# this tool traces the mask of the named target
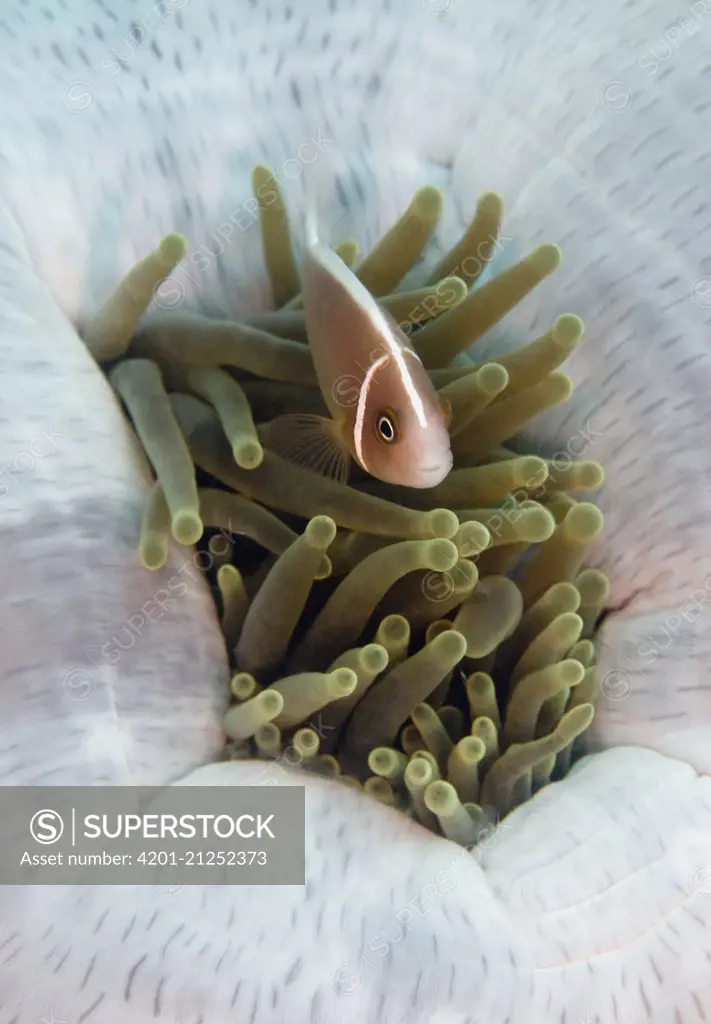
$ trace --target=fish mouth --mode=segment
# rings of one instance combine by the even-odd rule
[[[417,472],[417,483],[413,485],[418,488],[428,488],[435,487],[444,480],[451,470],[453,465],[452,461],[447,461],[449,462],[426,466]]]

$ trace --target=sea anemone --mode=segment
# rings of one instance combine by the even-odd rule
[[[283,759],[364,791],[454,841],[470,846],[498,819],[569,770],[594,713],[597,687],[593,635],[609,589],[604,574],[583,567],[586,549],[603,529],[599,509],[579,497],[601,485],[602,469],[596,462],[548,460],[523,452],[515,437],[531,418],[570,397],[572,382],[558,369],[584,334],[578,316],[561,314],[545,334],[494,362],[474,363],[470,347],[560,264],[558,247],[544,244],[511,268],[480,283],[501,229],[502,202],[493,192],[483,196],[462,238],[416,290],[397,290],[428,244],[441,213],[442,197],[434,187],[421,188],[400,218],[362,262],[352,241],[336,247],[341,257],[408,333],[439,391],[452,407],[451,436],[455,467],[441,485],[426,491],[389,486],[360,473],[346,486],[286,460],[269,449],[259,428],[281,414],[325,412],[310,356],[298,269],[285,205],[270,170],[257,166],[252,183],[260,208],[261,237],[276,308],[236,323],[148,308],[158,287],[186,254],[186,240],[171,234],[121,281],[113,296],[82,332],[120,399],[156,476],[146,504],[138,550],[147,571],[165,565],[171,536],[181,545],[197,545],[214,593],[233,671],[229,686],[233,701],[225,719],[225,758]]]

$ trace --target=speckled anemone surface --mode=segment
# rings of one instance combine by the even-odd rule
[[[581,496],[600,487],[604,475],[596,462],[563,458],[546,461],[508,448],[530,417],[570,397],[571,381],[558,370],[583,336],[583,323],[573,314],[559,316],[544,335],[495,362],[473,363],[474,343],[560,264],[558,247],[544,244],[503,273],[479,282],[501,238],[502,201],[494,192],[481,197],[463,237],[414,290],[398,287],[421,257],[442,213],[442,196],[435,187],[422,187],[373,250],[359,260],[355,242],[336,247],[360,279],[400,323],[452,411],[450,429],[455,467],[437,487],[422,491],[384,484],[361,471],[348,486],[284,459],[262,445],[261,427],[280,414],[326,411],[314,377],[287,208],[272,170],[258,165],[252,182],[275,309],[246,323],[184,316],[142,316],[188,249],[180,235],[171,235],[131,270],[82,333],[90,352],[110,366],[108,373],[157,476],[143,518],[139,552],[146,569],[164,567],[171,538],[186,546],[202,540],[199,563],[219,597],[222,626],[234,673],[229,685],[234,702],[225,719],[228,758],[261,757],[330,776],[404,811],[423,826],[472,848],[493,826],[552,780],[566,776],[578,741],[593,719],[598,692],[592,636],[610,589],[601,572],[581,568],[586,549],[602,532],[602,514]],[[332,382],[346,402],[368,367],[344,364],[344,378]]]
[[[368,252],[423,180],[437,183],[448,199],[431,255],[432,266],[467,226],[472,198],[496,187],[507,200],[506,236],[496,261],[517,260],[546,239],[561,244],[565,262],[476,345],[478,358],[494,359],[543,331],[560,308],[576,310],[587,333],[566,363],[574,394],[526,427],[525,443],[547,458],[570,449],[606,467],[599,503],[607,526],[588,559],[610,578],[609,611],[596,642],[601,692],[585,742],[592,755],[518,809],[474,856],[365,796],[306,773],[279,772],[280,784],[307,785],[309,884],[304,888],[189,888],[169,898],[147,888],[0,888],[0,1022],[56,1021],[215,1024],[240,1017],[258,1024],[427,1024],[698,1021],[711,1018],[711,901],[708,894],[711,745],[709,581],[711,574],[708,333],[711,230],[706,203],[709,138],[708,6],[673,0],[445,3],[240,0],[170,3],[168,14],[112,0],[49,4],[7,0],[0,16],[0,253],[2,636],[0,647],[0,779],[4,783],[259,784],[265,764],[251,760],[219,763],[228,671],[213,597],[173,542],[164,569],[147,573],[136,559],[136,545],[151,480],[114,394],[80,339],[76,326],[98,311],[123,275],[172,229],[196,241],[170,298],[195,314],[235,319],[267,310],[271,303],[248,186],[251,162],[267,162],[299,193],[315,154],[333,165],[340,238],[358,237]],[[176,601],[162,614],[154,603],[164,589]]]

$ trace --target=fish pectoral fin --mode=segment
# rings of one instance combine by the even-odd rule
[[[443,420],[446,428],[448,429],[451,425],[453,417],[453,410],[450,401],[442,396],[439,392],[438,397]]]
[[[348,481],[351,457],[342,439],[338,424],[333,420],[312,414],[286,414],[260,426],[258,432],[263,445],[269,450],[287,460],[344,484]]]

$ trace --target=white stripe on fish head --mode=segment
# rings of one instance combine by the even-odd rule
[[[384,355],[374,362],[367,371],[360,389],[356,412],[353,436],[355,453],[364,471],[369,472],[363,452],[363,436],[368,394],[378,368],[387,362],[389,355]]]
[[[421,427],[427,428],[428,422],[423,401],[406,363],[405,353],[409,354],[411,350],[402,344],[395,333],[399,328],[391,326],[388,322],[382,310],[373,302],[374,309],[369,309],[368,312],[381,337],[389,356],[393,358],[398,368],[405,392]],[[412,354],[419,362],[419,358],[412,350]]]

